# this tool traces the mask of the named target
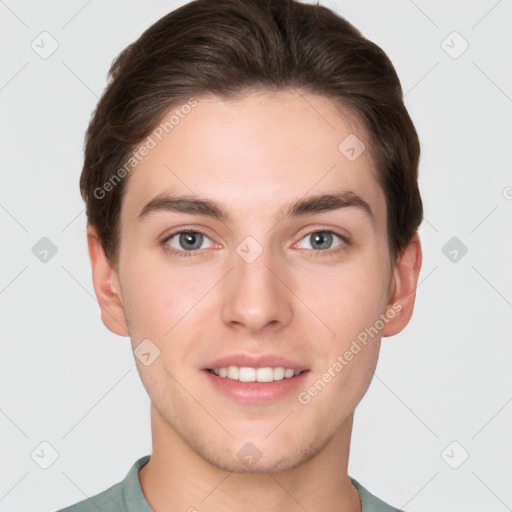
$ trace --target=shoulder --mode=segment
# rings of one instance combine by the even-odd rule
[[[85,512],[101,510],[103,512],[111,512],[125,510],[126,507],[124,501],[122,489],[122,484],[121,482],[90,498],[87,498],[79,502],[58,511],[59,512]]]
[[[94,496],[90,497],[56,512],[129,512],[135,510],[138,512],[152,511],[149,506],[143,495],[138,478],[138,471],[151,457],[147,455],[138,459],[130,469],[124,480],[116,484]]]
[[[352,482],[358,491],[360,496],[362,507],[362,512],[405,512],[392,506],[383,501],[371,493],[360,483],[356,480],[350,476]]]

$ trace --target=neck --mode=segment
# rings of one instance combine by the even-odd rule
[[[360,498],[347,473],[351,434],[353,422],[353,414],[349,416],[336,433],[317,454],[288,471],[261,473],[234,473],[223,470],[210,463],[188,445],[165,421],[155,407],[151,404],[151,418],[153,449],[150,460],[139,472],[139,480],[146,499],[153,510],[170,510],[222,512],[250,512],[264,510],[268,512],[292,511],[325,512],[361,512]]]

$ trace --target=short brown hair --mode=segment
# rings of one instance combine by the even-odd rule
[[[420,147],[416,130],[404,105],[401,85],[393,65],[382,49],[367,39],[345,19],[323,6],[301,3],[295,0],[195,0],[171,12],[149,27],[140,37],[121,52],[112,64],[107,85],[86,131],[84,163],[80,181],[80,191],[85,202],[88,221],[96,229],[106,255],[114,264],[119,256],[119,217],[126,178],[120,179],[119,171],[137,147],[154,129],[166,112],[174,105],[205,94],[212,94],[228,99],[246,92],[261,90],[276,91],[294,88],[326,96],[355,115],[368,133],[373,161],[378,172],[377,178],[386,198],[389,248],[393,258],[406,246],[422,221],[423,209],[417,181]]]

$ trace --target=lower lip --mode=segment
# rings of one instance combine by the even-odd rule
[[[243,382],[225,377],[220,377],[205,369],[204,372],[211,383],[219,392],[230,398],[243,403],[256,404],[269,403],[280,399],[289,395],[298,389],[304,382],[306,377],[309,372],[308,370],[302,372],[298,375],[290,378],[269,382]]]

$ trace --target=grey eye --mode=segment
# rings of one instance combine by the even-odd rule
[[[300,240],[307,240],[309,243],[309,247],[303,247],[307,249],[320,250],[327,250],[333,248],[333,237],[335,237],[342,241],[342,237],[330,231],[324,230],[326,231],[316,231],[308,234]],[[334,246],[340,245],[341,242]]]
[[[202,233],[195,231],[184,231],[176,233],[168,238],[166,243],[175,249],[179,250],[192,251],[200,249],[206,247],[201,247],[206,240],[210,240],[207,236]]]

